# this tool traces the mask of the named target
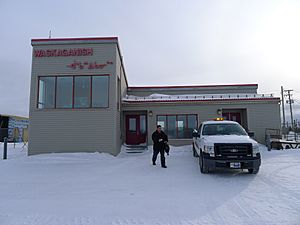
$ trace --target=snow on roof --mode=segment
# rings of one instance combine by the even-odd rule
[[[128,87],[129,91],[131,89],[173,89],[171,88],[177,89],[181,89],[198,88],[212,88],[229,87],[253,87],[257,88],[258,86],[258,84],[215,84],[211,85],[174,85],[160,86],[162,85],[154,86],[130,86]]]
[[[123,102],[167,102],[188,101],[211,101],[232,100],[281,100],[278,98],[273,96],[273,94],[260,94],[246,93],[236,94],[238,93],[230,94],[205,94],[199,95],[195,94],[185,95],[168,95],[155,93],[148,96],[141,96],[127,95],[123,98]]]

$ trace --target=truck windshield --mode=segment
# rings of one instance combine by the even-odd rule
[[[247,134],[243,128],[238,124],[221,123],[219,124],[208,124],[204,125],[202,133],[202,135],[241,135],[247,135]]]

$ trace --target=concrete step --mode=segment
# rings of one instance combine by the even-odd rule
[[[129,153],[141,153],[147,150],[148,148],[147,146],[141,145],[125,145],[126,147],[126,152]]]

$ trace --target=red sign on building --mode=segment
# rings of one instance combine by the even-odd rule
[[[105,63],[98,63],[95,61],[91,62],[85,61],[83,62],[74,60],[74,62],[70,64],[67,65],[67,67],[74,69],[102,69],[107,66],[110,65],[114,64],[113,63],[112,61],[108,61]]]
[[[34,50],[34,57],[59,57],[78,56],[89,56],[93,55],[93,48],[75,48],[71,49],[49,49],[43,50],[45,49],[40,49]]]

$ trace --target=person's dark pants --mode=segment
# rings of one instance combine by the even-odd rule
[[[161,162],[161,166],[165,166],[165,160],[164,149],[162,148],[160,149],[154,149],[153,151],[153,155],[152,160],[153,164],[155,164],[158,154],[160,153]]]

